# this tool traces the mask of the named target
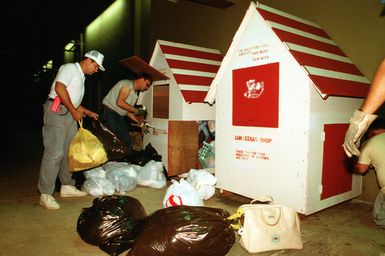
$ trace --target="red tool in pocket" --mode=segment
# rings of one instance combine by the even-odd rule
[[[51,108],[52,113],[53,112],[57,112],[60,106],[61,102],[60,98],[57,96],[56,96],[53,101]]]

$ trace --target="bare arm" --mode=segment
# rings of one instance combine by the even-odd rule
[[[130,87],[124,86],[120,89],[116,102],[117,106],[127,111],[128,112],[127,115],[130,119],[137,123],[139,123],[134,114],[136,113],[137,109],[126,102],[126,100],[128,97],[131,91]]]
[[[377,70],[375,74],[374,79],[369,89],[369,90],[368,94],[361,107],[361,111],[362,111],[369,114],[373,114],[385,101],[385,58],[381,63]]]
[[[87,109],[81,105],[78,105],[80,106],[76,109],[85,115],[90,117],[96,120],[99,118],[99,115],[96,113],[88,109]]]
[[[139,121],[134,114],[133,114],[129,112],[128,114],[127,112],[127,115],[130,119],[136,123],[137,124],[132,124],[135,126],[140,126]]]
[[[124,86],[120,89],[116,102],[117,106],[127,111],[127,112],[135,114],[136,110],[137,112],[136,108],[135,108],[126,102],[126,100],[128,97],[131,91],[130,87]]]

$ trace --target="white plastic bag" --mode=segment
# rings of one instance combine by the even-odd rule
[[[86,179],[89,179],[93,177],[99,177],[104,178],[106,177],[105,172],[105,171],[102,166],[98,167],[85,171],[84,170],[84,175]]]
[[[167,183],[166,178],[163,172],[163,163],[161,162],[157,162],[153,160],[151,160],[144,165],[138,172],[138,184],[142,186],[146,186],[154,188],[162,188],[167,185],[165,184]]]
[[[127,176],[135,178],[137,181],[138,176],[138,172],[141,167],[141,166],[130,164],[125,167],[123,167],[122,166],[121,171],[123,171]]]
[[[164,208],[172,206],[180,205],[197,206],[205,206],[201,197],[191,184],[182,178],[179,182],[175,180],[172,180],[172,183],[167,190],[163,201],[163,206]]]
[[[126,174],[127,173],[122,170],[117,168],[118,169],[111,169],[107,171],[106,172],[106,178],[113,184],[114,184],[116,191],[121,194],[125,194],[125,192],[134,190],[135,189],[137,184],[137,180],[136,177],[131,177]]]
[[[108,162],[104,165],[104,167],[105,171],[108,172],[114,170],[119,170],[125,173],[126,176],[132,177],[136,179],[137,180],[138,171],[141,167],[136,165],[128,164],[127,162],[123,162],[112,161]]]
[[[126,162],[110,161],[109,161],[103,165],[104,170],[118,169],[122,168],[123,167],[127,167],[129,164]]]
[[[211,174],[205,170],[203,169],[198,170],[194,169],[191,169],[188,174],[186,178],[186,179],[197,191],[203,200],[207,200],[211,198],[211,197],[215,195],[215,185],[217,181],[217,179]]]
[[[110,181],[105,178],[99,177],[91,177],[84,182],[82,186],[82,190],[87,192],[89,194],[96,197],[106,195],[113,195],[115,191],[115,186]]]

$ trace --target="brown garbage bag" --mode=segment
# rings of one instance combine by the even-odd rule
[[[135,239],[141,230],[143,222],[147,215],[146,214],[143,206],[137,199],[127,196],[120,196],[114,195],[94,199],[92,207],[83,209],[77,221],[77,231],[83,241],[87,242],[89,244],[99,246],[99,248],[110,255],[118,255],[127,250],[131,247]]]
[[[229,213],[221,209],[207,207],[193,206],[173,206],[156,211],[146,218],[143,230],[136,239],[131,249],[126,256],[151,256],[156,255],[179,256],[221,256],[226,255],[233,245],[235,241],[235,234],[227,218]]]
[[[96,136],[82,126],[82,120],[79,121],[79,129],[72,141],[69,148],[68,157],[68,168],[70,172],[80,171],[96,167],[108,161],[107,155],[105,150],[102,144]]]

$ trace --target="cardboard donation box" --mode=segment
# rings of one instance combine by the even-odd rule
[[[359,107],[369,88],[369,82],[348,58],[318,25],[264,5],[252,2],[237,32],[205,99],[206,103],[216,103],[216,136],[215,169],[218,188],[252,198],[262,195],[270,195],[275,199],[275,203],[291,205],[301,214],[309,214],[357,196],[361,193],[361,177],[352,174],[346,164],[348,159],[345,155],[342,145],[352,112]]]
[[[203,101],[220,66],[223,57],[218,50],[184,44],[158,40],[149,64],[170,78],[168,81],[160,81],[154,82],[150,89],[143,94],[140,100],[147,108],[149,114],[147,118],[154,128],[149,133],[144,136],[144,144],[151,143],[160,155],[162,155],[162,160],[168,172],[169,177],[190,171],[190,169],[198,167],[198,121],[203,120],[215,120],[215,107],[205,103]]]

